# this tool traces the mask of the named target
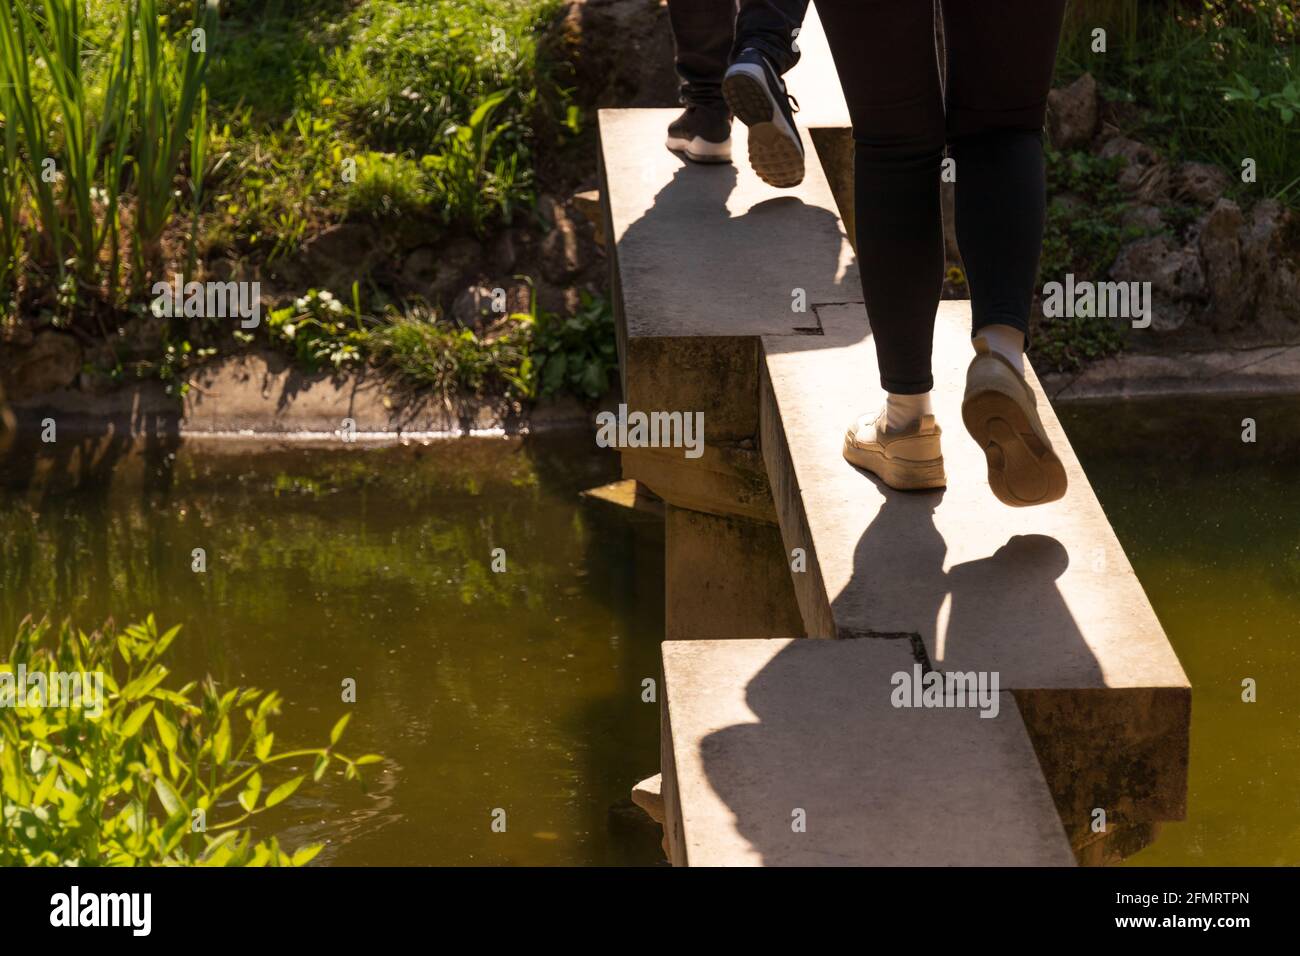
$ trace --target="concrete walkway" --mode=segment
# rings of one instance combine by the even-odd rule
[[[745,127],[733,131],[736,166],[691,166],[662,147],[672,110],[601,111],[601,170],[625,398],[630,410],[704,412],[705,454],[693,461],[672,448],[624,448],[624,472],[664,498],[668,523],[662,774],[668,843],[675,864],[926,863],[1063,864],[1096,838],[1097,810],[1104,811],[1108,830],[1149,827],[1184,814],[1190,695],[1189,684],[1041,389],[1038,400],[1072,483],[1066,499],[1048,507],[1018,510],[1002,506],[987,489],[983,454],[963,431],[958,407],[970,350],[968,302],[943,303],[936,338],[936,401],[951,485],[941,494],[897,494],[842,461],[839,445],[849,419],[881,402],[869,326],[842,211],[851,207],[851,178],[843,166],[848,120],[816,21],[800,35],[805,58],[789,83],[811,121],[806,181],[794,190],[774,191],[757,180],[746,164]],[[890,681],[912,669],[998,678],[996,718],[962,707],[896,707]]]

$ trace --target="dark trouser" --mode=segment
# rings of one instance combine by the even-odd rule
[[[932,389],[931,352],[935,317],[943,280],[944,256],[940,196],[940,173],[945,143],[955,164],[956,232],[972,298],[973,332],[989,324],[1006,324],[1026,332],[1041,247],[1045,210],[1045,181],[1042,128],[1066,0],[941,0],[947,61],[946,90],[940,87],[932,0],[818,0],[817,4],[851,115],[855,142],[855,217],[860,275],[885,390],[914,395]]]
[[[809,0],[668,0],[669,16],[676,46],[676,68],[682,82],[681,99],[683,104],[726,110],[721,88],[723,75],[735,54],[747,46],[760,50],[781,74],[796,64],[800,56],[794,48],[794,31],[800,28]]]

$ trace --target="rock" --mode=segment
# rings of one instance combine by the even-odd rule
[[[384,240],[382,231],[363,222],[344,222],[327,227],[304,244],[299,262],[292,264],[289,280],[305,292],[309,288],[329,291],[346,301],[352,282],[365,276],[386,256],[388,243]]]
[[[1206,288],[1199,257],[1193,249],[1178,246],[1166,236],[1157,236],[1138,240],[1125,247],[1120,253],[1110,271],[1111,278],[1128,282],[1150,282],[1152,291],[1152,329],[1159,332],[1171,332],[1183,327]]]
[[[490,265],[493,271],[508,272],[513,271],[518,260],[517,248],[513,229],[506,228],[496,236],[491,245],[490,254]]]
[[[1128,228],[1140,230],[1144,233],[1157,233],[1163,230],[1165,225],[1162,212],[1158,207],[1144,204],[1140,204],[1127,207],[1121,216],[1121,224],[1124,228]]]
[[[1259,289],[1250,323],[1256,335],[1271,343],[1300,341],[1300,238],[1295,227],[1294,215],[1274,200],[1265,200],[1256,204],[1242,233],[1242,269],[1243,281]]]
[[[666,818],[665,802],[662,793],[662,774],[657,774],[639,782],[632,788],[631,795],[632,802],[642,809],[654,822],[664,827],[661,846],[665,856],[671,859],[671,852],[665,824]]]
[[[73,337],[58,332],[46,330],[35,335],[29,348],[10,355],[3,363],[3,384],[11,400],[20,401],[73,385],[80,373],[82,364],[82,348]]]
[[[665,5],[651,0],[569,0],[556,28],[546,41],[557,47],[555,61],[569,64],[573,71],[573,87],[578,91],[579,105],[586,107],[664,107],[677,105],[678,82],[674,69],[674,48]]]
[[[1221,168],[1213,164],[1194,162],[1184,162],[1175,169],[1172,182],[1174,195],[1180,199],[1208,207],[1218,202],[1228,188],[1230,181],[1228,174]]]
[[[574,194],[571,200],[573,206],[592,226],[594,239],[597,244],[603,248],[605,244],[604,229],[604,218],[599,190],[591,189]]]
[[[1204,274],[1213,309],[1215,324],[1235,324],[1249,301],[1244,284],[1240,237],[1245,221],[1240,208],[1230,200],[1220,199],[1202,221],[1199,230],[1199,245]]]
[[[117,346],[125,360],[156,359],[162,352],[171,320],[166,317],[159,317],[147,311],[127,320],[118,331]]]
[[[80,391],[90,394],[104,394],[114,390],[116,383],[113,378],[112,371],[119,361],[117,355],[111,343],[102,343],[89,348],[85,352],[83,366],[78,378],[78,387]]]
[[[656,774],[639,782],[632,787],[631,798],[634,803],[642,809],[657,823],[663,824],[666,818],[662,788],[662,774]]]
[[[1170,178],[1169,169],[1154,149],[1137,141],[1119,135],[1106,141],[1098,153],[1104,159],[1119,157],[1125,162],[1117,178],[1120,187],[1134,194],[1143,202],[1153,202],[1166,198],[1169,192]]]
[[[478,242],[467,238],[457,238],[438,246],[420,246],[410,251],[404,259],[398,274],[398,283],[405,292],[422,296],[433,305],[442,306],[449,301],[482,258],[482,248]]]
[[[30,324],[15,316],[0,321],[0,345],[9,345],[21,348],[29,347],[33,340],[34,334]]]
[[[532,289],[526,282],[512,279],[495,284],[476,283],[463,290],[454,300],[449,313],[451,320],[462,327],[473,329],[479,336],[501,319],[517,314],[530,312]]]
[[[1049,92],[1047,124],[1051,142],[1058,149],[1064,150],[1082,147],[1091,141],[1098,127],[1099,112],[1096,80],[1087,72],[1067,87]]]
[[[551,205],[552,229],[544,236],[540,249],[542,275],[551,283],[562,283],[578,275],[594,257],[591,239],[583,233],[569,208],[553,201]]]

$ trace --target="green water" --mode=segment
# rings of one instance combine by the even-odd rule
[[[1133,403],[1117,408],[1077,407],[1060,411],[1071,440],[1192,684],[1193,695],[1187,820],[1164,825],[1157,841],[1126,861],[1134,865],[1300,865],[1300,401]],[[1243,679],[1257,683],[1257,702],[1242,702]],[[1244,418],[1255,419],[1256,442],[1242,442]]]
[[[577,493],[619,477],[617,457],[577,435],[543,440],[464,439],[413,447],[286,448],[214,454],[202,444],[151,443],[147,448],[62,437],[56,445],[11,454],[0,467],[0,634],[6,643],[28,612],[70,617],[88,629],[111,617],[124,624],[153,610],[161,625],[183,624],[172,662],[182,679],[210,673],[220,682],[280,689],[287,701],[275,726],[280,746],[323,744],[334,721],[351,707],[344,752],[384,754],[364,793],[354,783],[328,777],[262,819],[290,845],[327,840],[321,862],[335,864],[649,864],[661,861],[658,833],[625,807],[630,785],[658,770],[658,705],[641,702],[641,680],[657,675],[662,625],[662,528]],[[358,683],[356,704],[341,703],[341,682],[350,677]],[[207,573],[191,571],[191,551],[206,549]],[[490,828],[496,808],[506,810],[504,834]],[[504,550],[505,572],[493,572],[493,550]]]
[[[618,459],[581,434],[524,440],[462,440],[405,448],[264,449],[238,454],[164,441],[139,447],[70,438],[0,463],[0,635],[12,634],[24,613],[44,611],[92,626],[111,615],[121,623],[153,610],[161,623],[185,625],[176,660],[178,673],[279,689],[288,700],[276,734],[285,744],[319,744],[342,710],[340,682],[352,676],[359,687],[345,748],[386,755],[367,793],[332,777],[290,800],[263,824],[291,843],[327,840],[322,862],[337,864],[649,864],[661,861],[657,832],[624,806],[629,785],[658,769],[657,706],[640,701],[641,680],[657,675],[663,592],[661,526],[577,495],[618,476]],[[1135,404],[1061,409],[1067,431],[1194,687],[1187,821],[1165,825],[1157,841],[1128,860],[1133,864],[1300,864],[1300,419],[1300,402]],[[189,568],[194,547],[208,551],[205,575]],[[1241,702],[1243,678],[1257,682],[1258,702]],[[507,810],[505,834],[490,830],[494,808]],[[1245,417],[1256,419],[1257,441],[1240,441]],[[506,572],[491,571],[493,548],[505,549]]]

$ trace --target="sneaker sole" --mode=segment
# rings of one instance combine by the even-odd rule
[[[731,161],[731,149],[729,140],[722,143],[714,143],[697,136],[689,140],[683,138],[669,137],[666,142],[667,148],[671,151],[683,154],[689,159],[698,163],[725,163]]]
[[[986,455],[989,487],[998,499],[1009,506],[1024,507],[1050,503],[1063,497],[1067,489],[1067,479],[1064,467],[1048,443],[1039,437],[1028,415],[1018,402],[1003,392],[989,389],[976,392],[965,399],[962,408],[962,417],[967,429]]]
[[[723,82],[723,95],[732,113],[749,127],[748,146],[750,164],[759,178],[770,185],[780,188],[788,188],[798,185],[805,176],[805,157],[797,133],[792,129],[771,97],[761,67],[750,64],[739,64],[727,73]]]
[[[888,458],[880,453],[862,449],[846,439],[843,450],[843,456],[848,462],[873,474],[894,490],[931,490],[947,487],[942,458],[926,461],[913,461]]]

